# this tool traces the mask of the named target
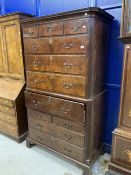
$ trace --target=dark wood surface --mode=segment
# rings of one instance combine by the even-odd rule
[[[26,72],[26,80],[27,86],[25,96],[26,104],[28,111],[29,134],[27,140],[27,146],[29,147],[33,144],[37,144],[50,149],[58,153],[63,155],[69,159],[76,161],[78,166],[82,164],[84,174],[89,174],[89,169],[88,165],[91,165],[100,147],[100,141],[103,110],[104,95],[105,90],[103,84],[103,80],[106,56],[107,56],[107,45],[109,33],[110,23],[113,19],[112,16],[97,8],[89,8],[87,9],[43,17],[35,18],[32,20],[28,20],[24,21],[22,26],[23,30],[23,35],[24,53]]]

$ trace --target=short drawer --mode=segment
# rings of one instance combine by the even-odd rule
[[[0,112],[0,120],[11,124],[16,126],[17,122],[17,117],[15,116],[10,115],[2,112]]]
[[[60,53],[58,54],[67,53],[72,53],[76,54],[81,53],[86,53],[87,51],[88,44],[88,40],[86,36],[82,36],[80,37],[67,37],[55,38],[51,40],[52,52],[53,53]]]
[[[43,24],[39,25],[39,36],[51,36],[62,35],[63,33],[63,23],[52,23],[48,24]]]
[[[57,56],[33,55],[25,55],[26,69],[26,70],[31,71],[39,71],[48,72],[63,73],[67,74],[82,75],[86,75],[86,66],[87,68],[86,62],[88,62],[88,61],[87,57],[82,55],[72,56],[71,55],[69,56],[63,55],[65,56]]]
[[[41,120],[35,119],[33,119],[29,117],[28,120],[29,118],[29,128],[34,128],[32,129],[38,130],[42,132],[46,133],[52,136],[73,144],[83,148],[84,146],[84,135],[73,132],[63,128],[50,123],[45,122]]]
[[[112,157],[114,162],[118,162],[116,163],[126,168],[131,168],[131,138],[125,137],[117,135],[116,134],[113,138],[113,144]]]
[[[41,95],[34,93],[25,92],[25,96],[26,104],[28,107],[36,110],[39,111],[52,114],[60,117],[61,118],[66,119],[77,122],[84,123],[85,121],[85,107],[83,103],[80,103],[67,100],[56,98],[49,96]]]
[[[38,38],[25,38],[24,41],[24,49],[25,53],[49,53],[56,54],[69,53],[73,54],[72,53],[76,54],[85,53],[87,52],[88,42],[88,40],[86,36],[83,36],[79,37],[68,37],[52,38],[48,39]]]
[[[53,146],[51,136],[48,135],[44,133],[37,131],[33,129],[30,129],[29,127],[29,138],[30,138],[39,143],[49,147],[52,148]]]
[[[52,78],[53,82],[53,91],[58,93],[67,94],[80,97],[85,97],[85,81],[86,83],[85,77],[79,76],[62,75],[58,74],[54,74]]]
[[[24,41],[24,52],[27,53],[51,53],[51,44],[49,39],[34,38],[25,38]]]
[[[27,71],[26,76],[27,74],[27,87],[29,88],[41,90],[50,91],[58,93],[69,94],[75,96],[84,97],[85,95],[85,81],[86,83],[85,77],[79,76],[62,75],[58,74],[44,73],[37,72]]]
[[[49,73],[44,73],[29,71],[26,72],[27,83],[27,87],[29,88],[41,90],[52,91],[52,85],[53,87],[52,82],[52,80],[51,82],[52,78],[52,75]]]
[[[24,38],[31,37],[37,37],[38,35],[38,26],[30,26],[26,27],[23,27],[23,36]]]
[[[0,120],[0,131],[6,132],[11,135],[16,136],[18,135],[18,131],[17,126],[12,126],[14,125],[9,124],[6,122],[4,122]]]
[[[76,20],[65,22],[64,23],[64,34],[76,34],[87,33],[87,26],[88,22],[87,19],[85,20]]]
[[[39,119],[47,122],[51,122],[51,114],[49,114],[41,112],[28,108],[27,109],[28,113],[28,117],[35,119]]]
[[[3,105],[0,105],[0,112],[1,112],[15,116],[16,115],[16,111],[15,108],[8,107]]]
[[[2,98],[0,98],[0,105],[2,105],[10,107],[14,107],[15,103],[14,101],[8,99]]]
[[[59,126],[72,131],[79,133],[84,134],[84,125],[83,124],[79,124],[75,122],[69,121],[71,120],[66,120],[53,116],[53,123]]]
[[[84,150],[78,147],[71,144],[65,142],[58,139],[54,139],[53,144],[53,148],[57,151],[65,155],[78,161],[83,162],[84,156]]]

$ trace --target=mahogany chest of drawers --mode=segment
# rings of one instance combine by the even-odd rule
[[[30,17],[30,15],[18,13],[13,13],[9,14],[0,16],[0,132],[5,134],[13,138],[19,142],[23,140],[26,137],[27,133],[27,120],[25,104],[24,95],[24,90],[25,84],[24,75],[23,56],[22,52],[21,33],[21,28],[20,30],[21,22],[22,20]]]
[[[24,50],[26,74],[26,85],[25,98],[28,114],[29,133],[27,139],[27,146],[29,147],[34,144],[37,144],[50,150],[72,161],[83,168],[85,173],[89,173],[89,168],[100,146],[100,140],[103,111],[104,94],[105,90],[104,85],[104,74],[105,62],[107,55],[107,44],[109,35],[110,23],[113,17],[99,8],[89,8],[80,10],[31,19],[23,22],[23,34]]]

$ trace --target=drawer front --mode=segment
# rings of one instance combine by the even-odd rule
[[[87,37],[85,36],[83,37],[66,37],[50,39],[31,38],[24,39],[24,48],[25,53],[55,53],[59,54],[64,53],[75,53],[73,54],[82,53],[86,53],[87,51],[87,44],[88,46]]]
[[[17,123],[17,119],[16,116],[12,116],[5,113],[0,112],[0,120],[11,124],[14,125],[18,124]]]
[[[78,134],[74,132],[68,130],[57,126],[53,124],[48,123],[41,120],[40,120],[29,118],[29,127],[40,131],[48,134],[55,137],[65,141],[71,143],[80,147],[84,147],[84,136],[80,134]]]
[[[27,87],[30,88],[34,89],[50,91],[59,93],[68,94],[75,96],[84,97],[85,95],[85,77],[74,76],[64,75],[52,74],[48,73],[44,73],[28,71],[26,75],[27,75]]]
[[[17,132],[18,134],[17,127],[18,126],[14,126],[10,124],[9,124],[6,122],[0,121],[0,130],[3,131],[4,131],[11,135],[17,136],[18,135]]]
[[[54,139],[53,146],[54,149],[59,152],[78,161],[83,162],[84,152],[84,150],[78,147],[62,141],[58,139]]]
[[[24,27],[23,30],[23,36],[24,38],[31,37],[37,37],[38,35],[38,26],[27,26],[29,27]]]
[[[6,106],[13,107],[15,105],[13,101],[6,99],[0,98],[0,105],[5,105]]]
[[[29,108],[27,108],[28,113],[28,117],[35,119],[39,119],[44,121],[47,122],[51,123],[51,115],[46,113],[41,112],[34,110],[33,110]]]
[[[73,76],[66,75],[62,75],[54,74],[52,80],[53,78],[53,91],[58,93],[69,94],[74,96],[85,97],[85,77]]]
[[[45,24],[39,25],[39,36],[51,36],[62,35],[63,33],[63,24],[61,23],[51,23],[49,24]]]
[[[64,25],[64,34],[74,34],[87,33],[87,25],[88,21],[86,20],[81,20],[77,21],[79,20],[75,20],[73,21],[65,22]]]
[[[26,73],[27,81],[27,87],[30,88],[44,90],[51,91],[52,89],[52,77],[50,73],[46,73],[34,72],[29,71]]]
[[[49,39],[32,38],[28,38],[24,39],[24,52],[27,53],[51,53],[51,44]]]
[[[35,109],[42,112],[53,114],[62,118],[77,122],[84,123],[85,121],[85,115],[84,104],[61,99],[48,96],[43,95],[39,95],[34,93],[25,92],[25,96],[26,104],[29,108]]]
[[[53,145],[52,142],[51,136],[48,135],[44,133],[37,131],[33,129],[30,129],[29,127],[29,137],[39,143],[47,146],[51,148],[52,148]]]
[[[1,105],[0,106],[0,112],[5,112],[3,113],[9,114],[15,116],[16,114],[16,110],[13,108]]]
[[[87,51],[87,49],[88,41],[86,36],[83,37],[83,36],[79,37],[68,37],[56,38],[51,40],[52,52],[53,53],[59,53],[57,54],[64,53],[75,53],[73,54],[82,53],[86,53]]]
[[[33,55],[27,55],[25,56],[26,64],[26,70],[33,71],[38,71],[53,72],[60,73],[82,75],[86,75],[86,56],[70,56],[57,56]]]
[[[67,120],[66,120],[53,116],[53,122],[54,124],[69,130],[79,133],[84,134],[84,125],[80,124]]]
[[[131,168],[131,139],[122,137],[120,136],[114,136],[113,145],[113,161],[117,162],[117,164],[119,164],[125,167],[126,168]]]

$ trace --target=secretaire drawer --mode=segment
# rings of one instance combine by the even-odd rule
[[[39,132],[41,131],[37,131],[33,129],[31,129],[29,127],[29,138],[33,139],[34,140],[39,143],[49,147],[52,148],[53,145],[52,142],[51,136],[50,136],[45,133]]]
[[[84,150],[78,147],[73,145],[60,140],[55,138],[53,142],[53,148],[57,151],[63,154],[72,158],[81,162],[83,162],[84,154]]]
[[[48,113],[61,117],[61,118],[66,119],[77,122],[84,123],[85,121],[85,108],[83,103],[80,103],[67,100],[56,98],[49,96],[41,95],[33,93],[25,92],[25,96],[26,104],[29,108],[35,109],[42,112]]]
[[[74,34],[87,33],[87,23],[88,23],[87,19],[85,20],[76,20],[65,22],[64,23],[64,34]]]
[[[78,146],[83,148],[84,146],[84,135],[76,133],[71,131],[58,126],[50,123],[45,122],[41,120],[35,119],[30,117],[28,118],[29,120],[29,128],[34,128],[32,129],[38,130],[42,132],[46,133],[60,139]]]
[[[47,122],[51,122],[51,114],[49,114],[41,112],[28,108],[27,109],[28,113],[28,117],[34,118],[35,119],[39,119]]]
[[[29,37],[37,37],[38,35],[38,26],[30,26],[26,27],[23,27],[23,36],[24,38]]]
[[[113,143],[112,158],[114,162],[118,162],[116,163],[118,164],[125,167],[126,168],[130,168],[131,170],[131,138],[125,137],[117,135],[116,134],[113,138]]]
[[[48,39],[38,38],[25,38],[24,41],[24,49],[25,53],[53,53],[57,54],[68,53],[72,53],[76,54],[81,53],[85,53],[87,52],[88,40],[86,36],[82,36],[80,37],[68,37],[52,38]]]
[[[86,75],[86,70],[87,64],[86,66],[87,58],[88,57],[81,55],[77,55],[71,56],[73,55],[67,56],[66,55],[62,56],[63,55],[59,56],[37,55],[25,55],[26,69],[26,70],[31,71],[37,71],[50,72],[63,73],[67,74],[82,75]]]
[[[59,23],[61,22],[57,23],[43,24],[39,25],[39,36],[51,36],[62,35],[63,33],[63,23]]]
[[[66,129],[71,130],[78,133],[84,134],[84,125],[83,124],[79,124],[75,122],[69,121],[71,120],[66,120],[53,116],[53,123]]]

